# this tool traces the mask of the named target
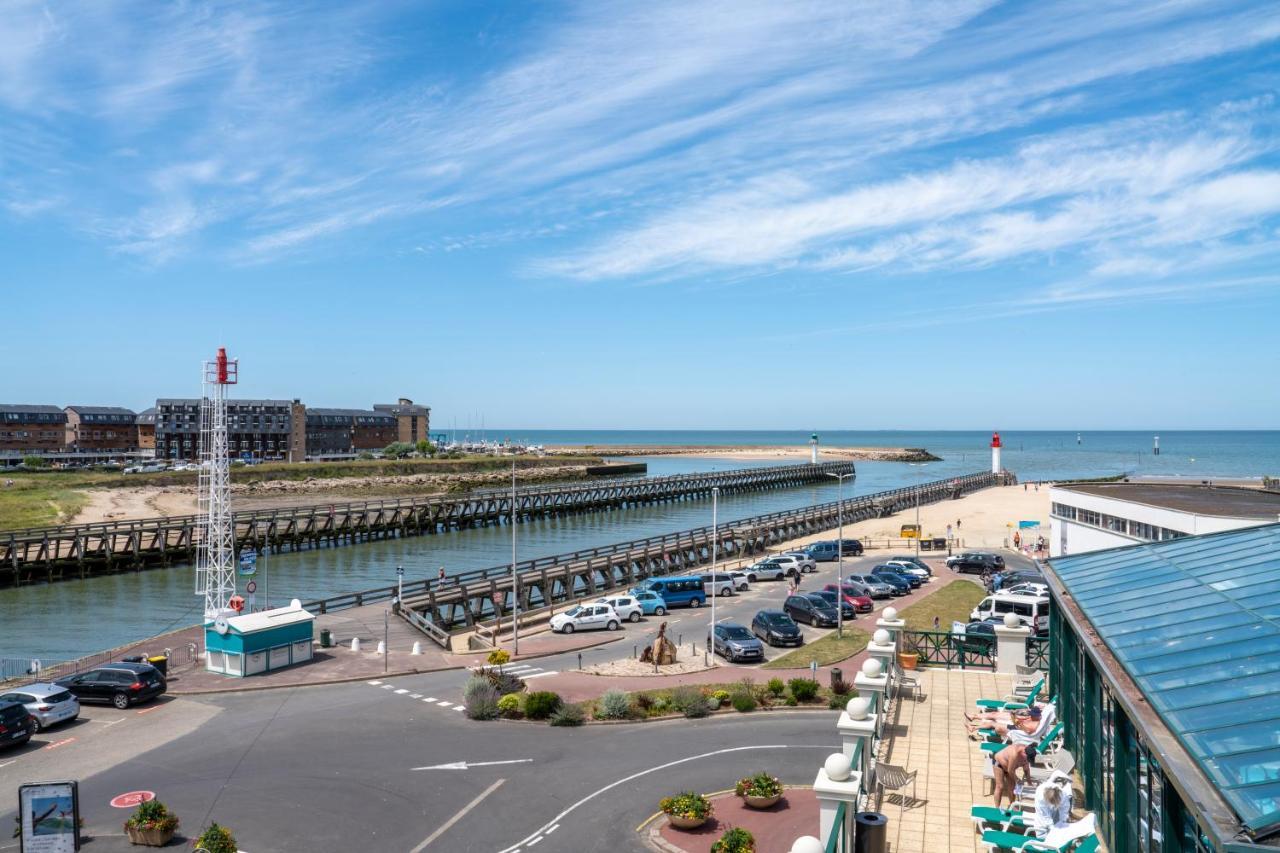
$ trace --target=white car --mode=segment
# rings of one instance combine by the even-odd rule
[[[735,586],[738,591],[747,591],[750,586],[750,579],[747,573],[743,571],[735,570],[729,572]]]
[[[603,604],[612,607],[620,618],[632,622],[638,622],[643,614],[643,607],[637,598],[628,595],[597,599],[593,604]]]
[[[598,629],[617,630],[621,628],[621,619],[615,610],[607,604],[593,603],[576,606],[552,617],[550,623],[552,630],[559,633],[570,634],[578,630],[594,630]]]
[[[801,559],[803,559],[789,554],[781,554],[770,558],[770,561],[775,562],[782,567],[785,576],[798,576],[805,571]]]
[[[1047,597],[1049,594],[1049,589],[1046,584],[1042,584],[1030,582],[1025,582],[1006,588],[1002,587],[1000,591],[1015,594],[1027,595],[1037,597]]]
[[[717,597],[734,596],[736,585],[730,574],[718,572],[713,575],[709,573],[701,576],[704,589],[709,597],[713,595]]]
[[[797,562],[801,571],[805,573],[817,572],[817,564],[815,560],[802,551],[792,551],[783,553],[781,556],[794,558]]]
[[[888,560],[885,565],[893,566],[901,569],[907,573],[922,580],[928,580],[931,576],[928,571],[911,562],[904,560]]]
[[[786,568],[773,557],[759,562],[743,570],[746,574],[750,582],[756,582],[760,580],[781,580],[787,576]]]

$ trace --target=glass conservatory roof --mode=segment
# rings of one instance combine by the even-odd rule
[[[1051,566],[1068,592],[1159,715],[1250,830],[1261,835],[1280,826],[1280,523],[1051,559]]]

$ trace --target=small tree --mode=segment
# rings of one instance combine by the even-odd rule
[[[23,456],[22,464],[27,468],[42,468],[47,466],[47,460],[43,457],[31,455]]]
[[[383,451],[384,457],[391,459],[399,459],[407,456],[413,451],[413,446],[407,443],[397,442],[390,443]]]
[[[425,439],[419,439],[415,445],[417,451],[420,456],[434,456],[435,452],[435,447],[432,443]]]

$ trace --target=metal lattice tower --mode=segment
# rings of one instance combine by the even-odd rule
[[[200,470],[198,482],[198,506],[203,522],[197,530],[196,594],[205,596],[204,619],[214,619],[229,609],[229,601],[235,594],[235,558],[234,521],[230,502],[229,457],[226,388],[238,381],[238,362],[228,359],[224,348],[219,348],[216,360],[204,363],[200,429]]]

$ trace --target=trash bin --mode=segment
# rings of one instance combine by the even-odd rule
[[[162,676],[167,676],[167,667],[168,657],[163,655],[158,655],[147,658],[146,660],[160,672]]]
[[[121,662],[138,663],[144,663],[148,659],[142,655],[134,655],[132,656],[122,657]]]
[[[331,631],[327,628],[320,631],[320,646],[323,648],[330,648],[332,645],[332,640]]]
[[[833,691],[834,692],[837,686],[843,686],[842,670],[837,667],[833,667],[830,671],[830,684]]]
[[[871,812],[860,812],[855,815],[855,853],[885,853],[887,837],[887,817],[881,813]]]

